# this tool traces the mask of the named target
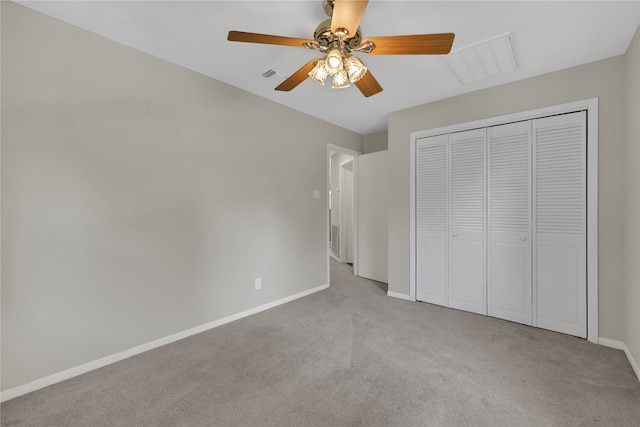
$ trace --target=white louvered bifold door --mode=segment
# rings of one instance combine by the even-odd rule
[[[488,315],[529,325],[532,324],[531,231],[531,121],[524,121],[489,128],[488,145]]]
[[[449,306],[460,309],[486,315],[485,259],[484,254],[485,214],[485,150],[486,128],[450,134],[450,154],[449,167],[450,171],[449,204]]]
[[[416,142],[416,227],[417,233],[416,246],[416,300],[442,305],[447,305],[447,257],[447,147],[448,135],[444,135],[420,139]]]
[[[578,112],[533,120],[534,140],[534,224],[535,229],[534,256],[534,326],[586,338],[586,112]]]

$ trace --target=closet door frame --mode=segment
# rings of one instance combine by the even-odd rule
[[[416,140],[420,138],[484,127],[506,124],[514,122],[585,110],[587,117],[587,273],[587,340],[594,343],[598,343],[598,172],[598,97],[584,100],[516,113],[448,126],[414,132],[410,133],[410,265],[410,293],[405,299],[416,301],[416,172],[415,168],[416,154]]]

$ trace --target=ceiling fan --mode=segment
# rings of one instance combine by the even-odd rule
[[[320,23],[315,31],[313,40],[237,31],[229,31],[228,41],[256,43],[298,47],[313,49],[327,54],[324,58],[317,58],[310,61],[274,89],[280,91],[291,91],[308,77],[323,86],[327,78],[332,76],[332,88],[346,88],[353,82],[366,98],[384,90],[360,59],[351,53],[356,52],[372,55],[405,55],[446,54],[450,52],[454,37],[453,33],[375,37],[363,39],[358,26],[369,0],[324,0],[323,4],[325,12],[331,18]]]

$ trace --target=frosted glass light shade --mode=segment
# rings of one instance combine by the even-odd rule
[[[337,89],[350,87],[350,83],[359,81],[367,72],[367,67],[356,57],[340,51],[339,49],[332,49],[324,59],[319,59],[308,74],[310,78],[320,85],[324,85],[328,76],[333,76],[332,88]]]
[[[349,79],[347,72],[344,70],[342,70],[338,72],[333,76],[332,89],[337,89],[346,88],[350,86]]]
[[[322,60],[318,60],[313,68],[308,74],[311,79],[320,85],[324,86],[326,79],[329,74],[324,60],[320,59]]]
[[[325,62],[328,73],[332,75],[342,70],[343,68],[343,56],[341,52],[337,49],[332,49],[327,55]]]
[[[352,55],[350,55],[344,59],[344,66],[348,74],[349,79],[354,83],[358,81],[363,78],[367,71],[367,67],[356,57]]]

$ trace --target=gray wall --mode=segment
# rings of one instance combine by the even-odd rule
[[[623,341],[625,336],[625,298],[624,271],[625,247],[624,243],[625,197],[624,190],[626,157],[623,136],[623,120],[628,114],[623,107],[624,83],[624,56],[620,56],[600,61],[415,107],[389,114],[389,290],[409,295],[409,156],[410,132],[477,120],[595,97],[599,98],[599,332],[602,337]],[[637,116],[629,116],[629,120],[637,120]],[[632,166],[639,167],[635,160]]]
[[[625,56],[625,86],[624,123],[626,150],[626,198],[625,239],[624,259],[625,263],[625,301],[626,305],[625,342],[636,362],[640,363],[640,262],[640,198],[640,55],[640,26]]]
[[[366,154],[381,151],[388,149],[388,133],[389,132],[385,131],[380,132],[363,136],[363,154]]]
[[[328,283],[326,169],[327,141],[360,151],[363,137],[13,4],[2,1],[2,345],[2,386],[3,390],[233,314]],[[263,277],[263,290],[253,291],[254,277]],[[313,189],[321,189],[321,198],[313,199]]]

